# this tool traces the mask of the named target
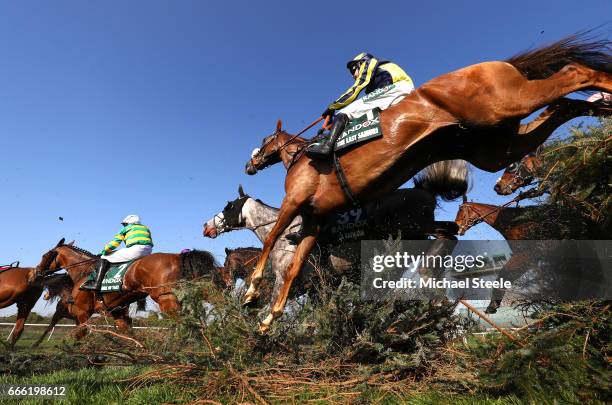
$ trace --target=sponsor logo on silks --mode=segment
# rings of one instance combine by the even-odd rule
[[[362,98],[363,103],[364,102],[368,102],[386,93],[395,87],[395,83],[387,86],[375,90]]]

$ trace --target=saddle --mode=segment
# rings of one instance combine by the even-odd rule
[[[6,271],[11,269],[19,267],[20,262],[19,261],[15,261],[10,264],[6,265],[0,265],[0,272]]]

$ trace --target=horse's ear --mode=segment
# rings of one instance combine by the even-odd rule
[[[239,197],[244,197],[247,195],[244,192],[241,184],[239,184],[238,193],[239,193]]]
[[[279,119],[277,122],[276,131],[278,132],[282,130],[282,120]]]
[[[467,204],[467,196],[465,193],[462,197],[464,205],[466,202]]]
[[[57,243],[56,247],[62,246],[64,244],[65,240],[65,238],[63,238]]]
[[[76,240],[73,240],[68,243],[64,245],[73,246],[75,242],[75,241]]]
[[[226,255],[230,253],[230,249],[226,247],[225,248]]]

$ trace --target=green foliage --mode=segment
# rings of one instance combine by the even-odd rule
[[[550,193],[543,204],[529,211],[525,220],[534,220],[542,224],[542,218],[547,219],[545,227],[534,227],[532,238],[549,238],[551,234],[558,238],[569,239],[602,239],[612,234],[612,141],[610,137],[612,132],[612,118],[600,119],[600,125],[583,128],[580,126],[571,128],[570,136],[556,140],[544,146],[538,155],[542,164],[535,176],[541,181],[539,187]]]
[[[524,346],[511,346],[506,348],[496,360],[481,370],[480,379],[483,387],[494,392],[513,393],[531,403],[551,403],[552,398],[567,403],[598,402],[602,403],[609,402],[612,398],[610,394],[612,377],[609,365],[611,323],[609,302],[592,301],[556,304],[541,316],[543,320],[536,331],[528,335]],[[476,351],[479,358],[487,358],[499,349],[496,341],[492,341],[479,347]]]

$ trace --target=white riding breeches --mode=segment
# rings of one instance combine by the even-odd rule
[[[151,254],[152,250],[152,246],[148,245],[133,245],[133,246],[125,248],[112,252],[107,255],[103,255],[100,257],[112,263],[126,262],[127,261],[135,260],[144,256]]]
[[[403,98],[414,90],[414,85],[408,81],[402,80],[395,83],[376,90],[341,109],[337,112],[347,115],[349,119],[354,119],[363,115],[375,108],[379,108],[383,110],[401,101]]]

